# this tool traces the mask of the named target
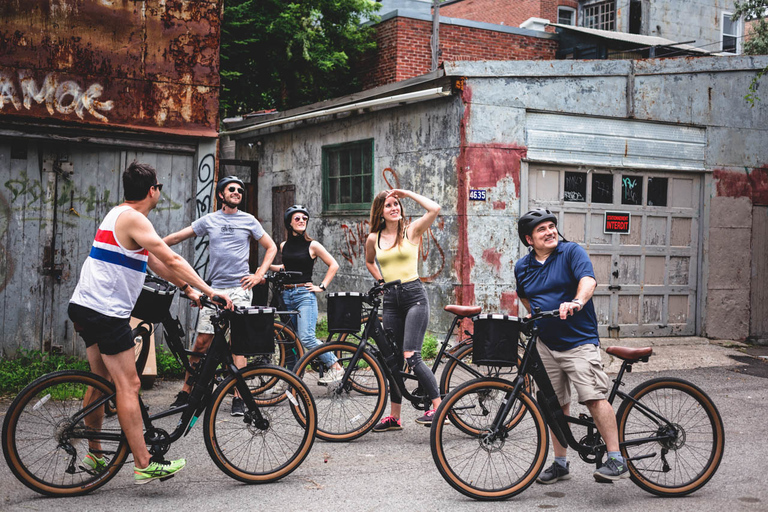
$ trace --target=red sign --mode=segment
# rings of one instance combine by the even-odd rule
[[[604,213],[604,233],[619,233],[626,234],[630,233],[631,216],[629,212],[611,212],[609,211]]]

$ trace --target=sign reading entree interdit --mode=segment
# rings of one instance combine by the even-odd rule
[[[629,212],[616,212],[606,211],[604,215],[604,233],[608,234],[611,233],[617,233],[626,234],[630,233],[631,216]]]

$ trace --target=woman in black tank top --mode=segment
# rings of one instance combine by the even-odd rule
[[[309,215],[307,208],[300,205],[295,205],[288,208],[284,215],[284,222],[287,232],[287,238],[280,246],[283,265],[272,265],[271,270],[301,271],[301,275],[291,279],[283,286],[282,297],[287,309],[299,311],[299,315],[291,320],[302,344],[307,350],[311,350],[323,343],[316,338],[316,326],[318,311],[316,294],[325,291],[335,275],[339,267],[338,263],[322,245],[308,236],[306,232]],[[343,375],[343,370],[332,353],[327,353],[320,356],[321,360],[329,369],[319,381],[329,383],[339,380]],[[324,278],[318,285],[313,284],[312,279],[314,263],[318,257],[329,267]]]

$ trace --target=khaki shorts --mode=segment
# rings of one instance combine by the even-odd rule
[[[235,306],[251,306],[252,298],[252,290],[246,290],[239,286],[235,287],[222,289],[213,289],[216,294],[227,294]],[[214,310],[210,308],[202,308],[199,312],[197,330],[198,333],[214,334],[214,328],[211,320]]]
[[[605,399],[609,389],[609,379],[603,368],[600,351],[598,346],[591,344],[582,345],[568,351],[551,351],[543,342],[539,342],[537,346],[539,354],[561,405],[571,404],[571,384],[576,388],[579,404],[587,401]]]

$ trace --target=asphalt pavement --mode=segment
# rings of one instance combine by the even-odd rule
[[[689,380],[706,390],[718,407],[725,422],[726,452],[716,476],[703,488],[686,498],[671,499],[652,496],[625,479],[615,484],[596,484],[591,475],[593,468],[571,455],[571,480],[548,486],[535,484],[520,495],[503,502],[477,502],[455,492],[442,478],[433,464],[429,443],[429,430],[413,422],[422,413],[404,404],[404,430],[379,434],[371,433],[354,442],[337,444],[318,441],[301,467],[279,482],[262,486],[245,485],[229,478],[217,469],[206,452],[200,425],[171,448],[168,458],[187,457],[188,465],[176,478],[139,487],[134,486],[130,466],[124,468],[110,483],[90,495],[76,498],[56,499],[41,497],[18,482],[0,460],[0,511],[25,510],[67,512],[126,510],[189,511],[378,511],[507,511],[549,509],[573,512],[603,510],[620,511],[768,511],[768,480],[761,469],[768,453],[764,440],[768,437],[768,362],[759,357],[767,351],[732,342],[714,342],[701,338],[653,339],[654,355],[649,363],[637,364],[626,379],[626,391],[650,377],[673,376]],[[168,405],[179,388],[180,382],[160,382],[143,396],[155,411]],[[645,340],[622,340],[620,344],[635,346],[649,343]],[[609,371],[615,371],[615,363],[604,353],[604,360]],[[9,400],[1,400],[0,420],[4,414]]]

